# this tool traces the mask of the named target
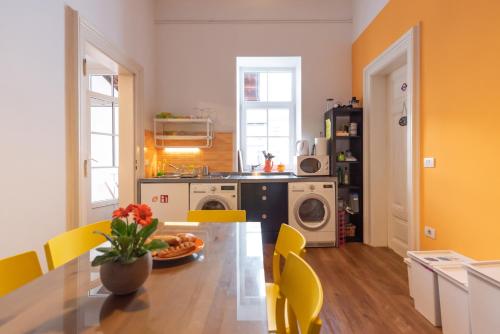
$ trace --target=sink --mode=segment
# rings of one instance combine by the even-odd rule
[[[154,178],[158,178],[173,179],[179,179],[181,178],[181,174],[177,173],[167,173],[161,176],[157,176]]]

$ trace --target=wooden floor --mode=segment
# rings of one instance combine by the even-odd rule
[[[323,323],[322,333],[353,333],[366,334],[417,333],[441,333],[440,329],[434,327],[413,308],[413,301],[409,298],[406,266],[403,262],[402,258],[387,248],[376,248],[356,243],[352,243],[340,248],[307,248],[306,259],[317,273],[322,283],[324,292],[324,303],[321,316]],[[266,281],[272,281],[271,260],[274,245],[266,244],[264,248],[265,257]]]

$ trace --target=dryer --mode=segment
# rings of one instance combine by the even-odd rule
[[[297,229],[305,236],[307,242],[307,246],[336,246],[337,235],[336,216],[337,211],[336,206],[336,184],[333,182],[290,182],[288,188],[289,209],[288,216],[288,224]]]
[[[238,205],[237,192],[237,183],[190,183],[190,210],[236,210]]]

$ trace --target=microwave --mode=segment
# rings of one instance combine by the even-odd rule
[[[330,157],[327,155],[315,155],[311,156],[295,156],[295,169],[294,171],[297,176],[328,176],[330,172],[330,168],[329,163]]]

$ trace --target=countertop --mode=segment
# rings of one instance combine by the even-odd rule
[[[164,178],[160,177],[154,178],[147,178],[139,179],[138,183],[258,183],[281,182],[331,182],[336,181],[336,177],[328,176],[299,176],[289,173],[262,173],[258,175],[249,175],[247,174],[243,175],[235,173],[230,173],[226,174],[222,174],[211,176],[188,178]]]

